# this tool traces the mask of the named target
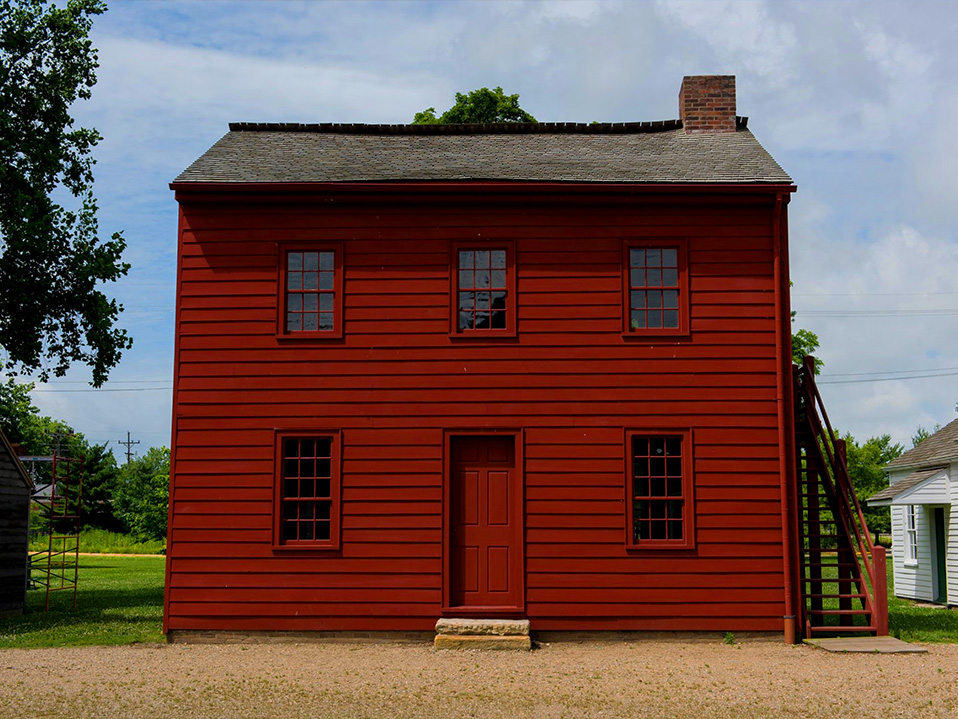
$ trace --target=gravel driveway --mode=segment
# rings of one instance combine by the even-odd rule
[[[926,655],[831,654],[812,648],[757,640],[732,646],[719,642],[638,641],[597,643],[555,643],[530,653],[438,652],[427,646],[376,644],[230,645],[153,645],[0,651],[0,718],[57,717],[112,719],[211,717],[313,718],[324,717],[713,717],[958,717],[958,645],[931,645]]]

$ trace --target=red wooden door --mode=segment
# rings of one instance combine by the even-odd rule
[[[478,436],[453,438],[452,446],[451,479],[450,604],[455,607],[466,607],[478,609],[519,608],[522,600],[521,479],[515,465],[515,437]]]

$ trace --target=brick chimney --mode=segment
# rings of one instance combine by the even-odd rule
[[[736,132],[736,100],[734,75],[684,76],[679,95],[679,116],[682,121],[686,133],[705,132]]]

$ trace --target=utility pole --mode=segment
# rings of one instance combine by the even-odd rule
[[[141,442],[138,440],[131,440],[131,434],[128,430],[126,440],[118,440],[119,444],[126,446],[127,464],[129,464],[131,460],[133,452],[132,451],[132,446],[139,444]]]

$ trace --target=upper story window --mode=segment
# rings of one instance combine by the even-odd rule
[[[275,505],[275,545],[284,547],[327,548],[338,546],[339,522],[339,490],[338,433],[317,435],[294,433],[278,435],[277,440],[277,481]]]
[[[492,245],[488,247],[456,243],[452,248],[454,264],[452,282],[452,334],[459,336],[472,336],[481,337],[514,335],[516,323],[516,285],[514,259],[514,244]]]
[[[625,244],[623,267],[623,309],[625,334],[634,336],[655,335],[678,335],[687,334],[689,325],[689,306],[686,246],[684,241],[630,241]]]
[[[685,431],[670,434],[634,432],[627,433],[629,460],[628,488],[629,496],[629,545],[643,548],[691,548],[694,544],[691,466],[691,432]]]
[[[342,280],[341,247],[335,244],[304,246],[285,246],[281,248],[281,290],[280,337],[338,337],[342,335]]]

